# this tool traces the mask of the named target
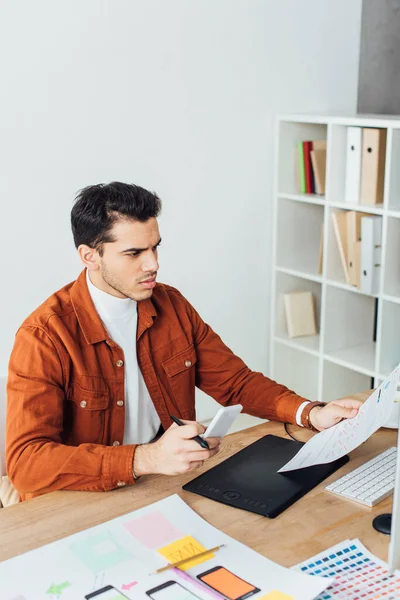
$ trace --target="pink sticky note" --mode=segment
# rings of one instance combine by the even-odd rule
[[[137,519],[131,520],[123,525],[133,537],[148,548],[154,550],[184,536],[183,533],[176,528],[161,512],[155,511]]]

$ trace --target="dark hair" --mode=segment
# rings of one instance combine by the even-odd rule
[[[103,251],[103,244],[114,241],[111,230],[115,222],[124,218],[144,222],[153,217],[157,217],[161,209],[161,200],[156,194],[136,185],[117,182],[106,184],[99,184],[86,187],[78,192],[71,213],[71,225],[76,249],[83,243],[95,249],[102,255]]]

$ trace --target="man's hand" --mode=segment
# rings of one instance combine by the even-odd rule
[[[204,461],[215,455],[219,450],[221,439],[217,438],[207,438],[210,450],[202,449],[200,445],[190,438],[205,432],[205,426],[193,421],[184,421],[185,426],[178,426],[174,423],[161,437],[158,441],[150,444],[139,445],[135,450],[133,470],[136,476],[151,474],[178,475],[195,469],[203,465]]]
[[[342,399],[327,403],[327,405],[323,407],[315,407],[310,411],[309,418],[310,421],[313,426],[320,431],[327,429],[337,424],[343,419],[349,419],[354,418],[357,414],[362,402],[357,400],[349,399]]]

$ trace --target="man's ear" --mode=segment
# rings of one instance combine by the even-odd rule
[[[89,245],[81,244],[78,248],[78,253],[81,260],[85,267],[90,271],[97,271],[100,267],[99,255],[97,250],[88,246]]]

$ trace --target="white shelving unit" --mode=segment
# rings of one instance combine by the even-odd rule
[[[270,376],[311,400],[328,401],[378,385],[400,361],[400,118],[355,116],[355,117],[292,115],[278,118],[276,134],[276,165],[274,199],[273,282],[272,281]],[[346,284],[332,224],[332,213],[353,210],[382,216],[383,236],[382,259],[379,294],[367,295],[351,285]],[[384,203],[376,206],[345,203],[344,195],[347,130],[348,126],[383,128],[387,130]],[[299,194],[296,179],[296,145],[299,141],[327,139],[326,196]],[[294,291],[311,291],[315,299],[318,335],[310,337],[288,338],[282,294]],[[322,274],[318,274],[318,262],[321,233],[323,229],[323,263]]]

